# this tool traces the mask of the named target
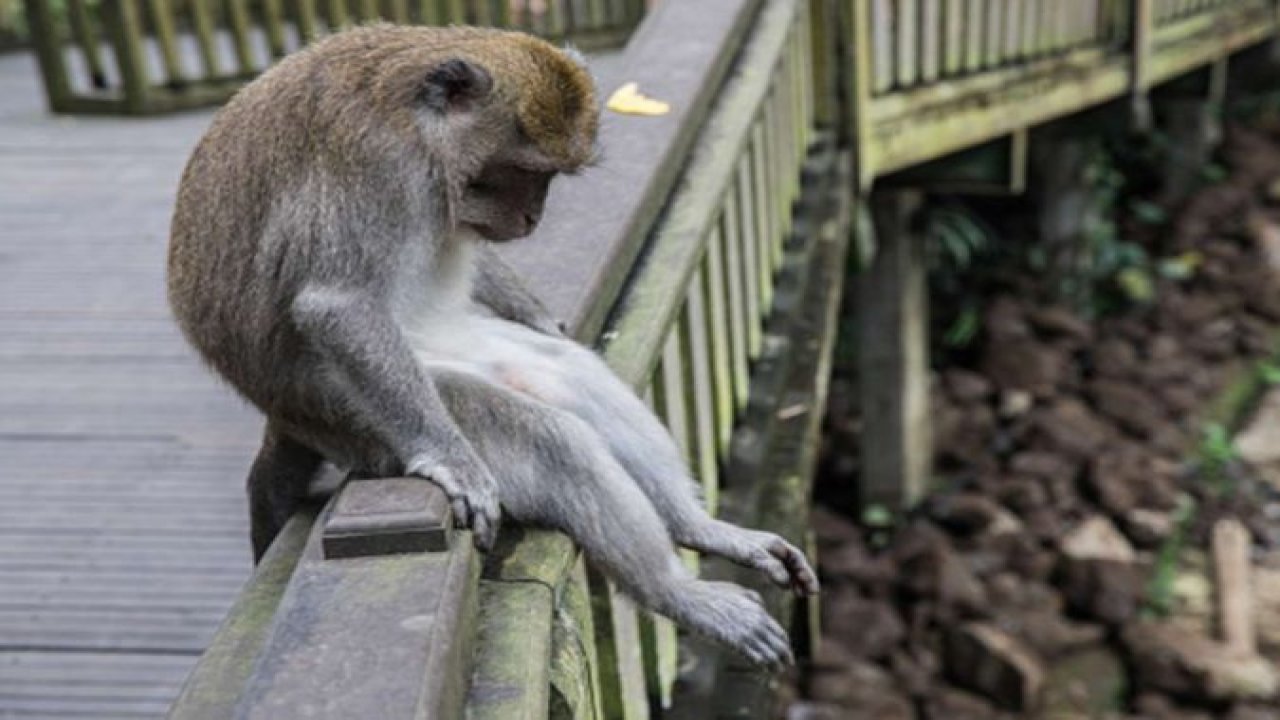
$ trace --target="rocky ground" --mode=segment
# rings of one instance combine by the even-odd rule
[[[1280,719],[1280,504],[1280,394],[1264,402],[1255,422],[1234,444],[1202,440],[1206,421],[1229,385],[1274,352],[1280,326],[1280,209],[1273,184],[1280,173],[1280,133],[1236,129],[1224,149],[1229,178],[1196,194],[1177,212],[1159,238],[1160,254],[1192,260],[1189,277],[1159,279],[1152,303],[1091,323],[1016,291],[987,301],[974,361],[938,370],[933,395],[939,487],[917,510],[889,527],[867,527],[834,507],[818,507],[814,518],[823,578],[823,642],[802,678],[790,720],[987,720],[1001,718],[1144,718],[1149,720]],[[834,380],[818,495],[835,499],[856,481],[858,424],[852,378]]]

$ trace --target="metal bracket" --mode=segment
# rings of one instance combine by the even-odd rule
[[[449,501],[441,489],[425,479],[412,477],[353,479],[343,485],[329,514],[323,519],[322,546],[325,560],[419,552],[441,552],[449,549],[453,525]]]

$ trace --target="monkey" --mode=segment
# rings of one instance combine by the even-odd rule
[[[571,339],[494,248],[526,236],[538,225],[552,179],[585,170],[596,158],[599,115],[595,86],[582,56],[526,34],[492,29],[414,27],[377,24],[334,34],[286,58],[243,88],[218,112],[194,150],[180,180],[171,229],[167,272],[169,304],[184,335],[211,368],[266,416],[264,438],[247,480],[255,561],[306,496],[308,484],[325,462],[363,476],[413,475],[438,485],[480,551],[491,549],[501,518],[566,532],[601,570],[644,607],[737,651],[756,665],[773,670],[793,661],[786,632],[767,614],[757,594],[736,584],[701,580],[681,562],[676,547],[725,556],[802,595],[818,592],[817,577],[801,551],[777,535],[724,523],[705,511],[681,452],[657,417],[593,350]]]

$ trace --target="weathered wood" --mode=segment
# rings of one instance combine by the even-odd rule
[[[423,552],[326,560],[321,554],[325,522],[319,523],[309,539],[278,608],[273,625],[237,705],[235,718],[280,720],[321,716],[422,719],[460,717],[468,692],[470,651],[473,643],[479,559],[467,534],[447,552]],[[329,513],[343,505],[343,496],[353,491],[348,485],[330,504]]]
[[[875,193],[869,200],[878,250],[871,267],[858,278],[858,372],[863,417],[875,420],[864,424],[861,440],[862,469],[859,492],[864,506],[878,504],[900,509],[912,505],[926,491],[932,465],[928,396],[928,306],[923,238],[912,223],[921,202],[920,193],[908,190]]]
[[[232,717],[235,707],[253,666],[253,662],[263,647],[275,613],[298,561],[315,519],[315,508],[293,516],[258,566],[243,592],[227,614],[227,619],[185,683],[179,696],[169,711],[168,720],[203,720]]]
[[[321,537],[323,554],[326,559],[355,558],[411,552],[439,552],[448,550],[453,518],[449,500],[438,487],[419,477],[355,479],[348,481],[325,520]]]
[[[1257,651],[1257,639],[1254,623],[1250,556],[1251,534],[1239,521],[1233,518],[1223,518],[1214,525],[1211,537],[1211,549],[1218,628],[1221,639],[1228,648],[1242,655],[1254,655]]]

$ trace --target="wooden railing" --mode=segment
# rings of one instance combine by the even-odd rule
[[[974,178],[1018,188],[1025,173],[1027,132],[1038,123],[1113,100],[1129,98],[1135,111],[1153,87],[1197,68],[1221,65],[1234,52],[1275,34],[1277,5],[1270,0],[1171,2],[1163,0],[709,0],[666,0],[644,19],[616,66],[599,80],[605,95],[626,81],[671,104],[671,113],[653,118],[606,114],[601,135],[607,150],[600,168],[556,184],[537,237],[503,249],[579,339],[599,345],[609,364],[644,396],[683,447],[711,508],[727,519],[776,530],[803,544],[809,478],[854,206],[876,188]],[[768,717],[769,685],[714,649],[678,635],[670,623],[638,613],[560,534],[509,527],[483,562],[466,537],[454,537],[447,550],[327,560],[322,549],[331,508],[296,516],[255,574],[172,710],[174,718],[408,717],[533,718]],[[909,344],[912,368],[863,391],[863,404],[889,400],[863,431],[873,446],[862,482],[876,481],[878,456],[905,456],[901,433],[881,432],[926,409],[904,407],[904,377],[922,382],[921,330],[887,325],[867,348],[885,349],[898,367]],[[900,326],[923,290],[917,247],[903,241],[909,203],[895,202],[900,223],[876,221],[883,247],[861,290]],[[743,580],[724,564],[702,560],[705,576]],[[792,610],[778,594],[767,594],[769,605],[785,620]],[[954,162],[973,153],[992,154],[995,164]]]
[[[568,41],[587,49],[621,45],[644,11],[644,0],[337,0],[25,0],[33,41],[39,57],[50,107],[56,112],[151,113],[217,103],[280,58],[324,34],[360,23],[379,21],[432,25],[475,24],[526,30],[557,41]]]

